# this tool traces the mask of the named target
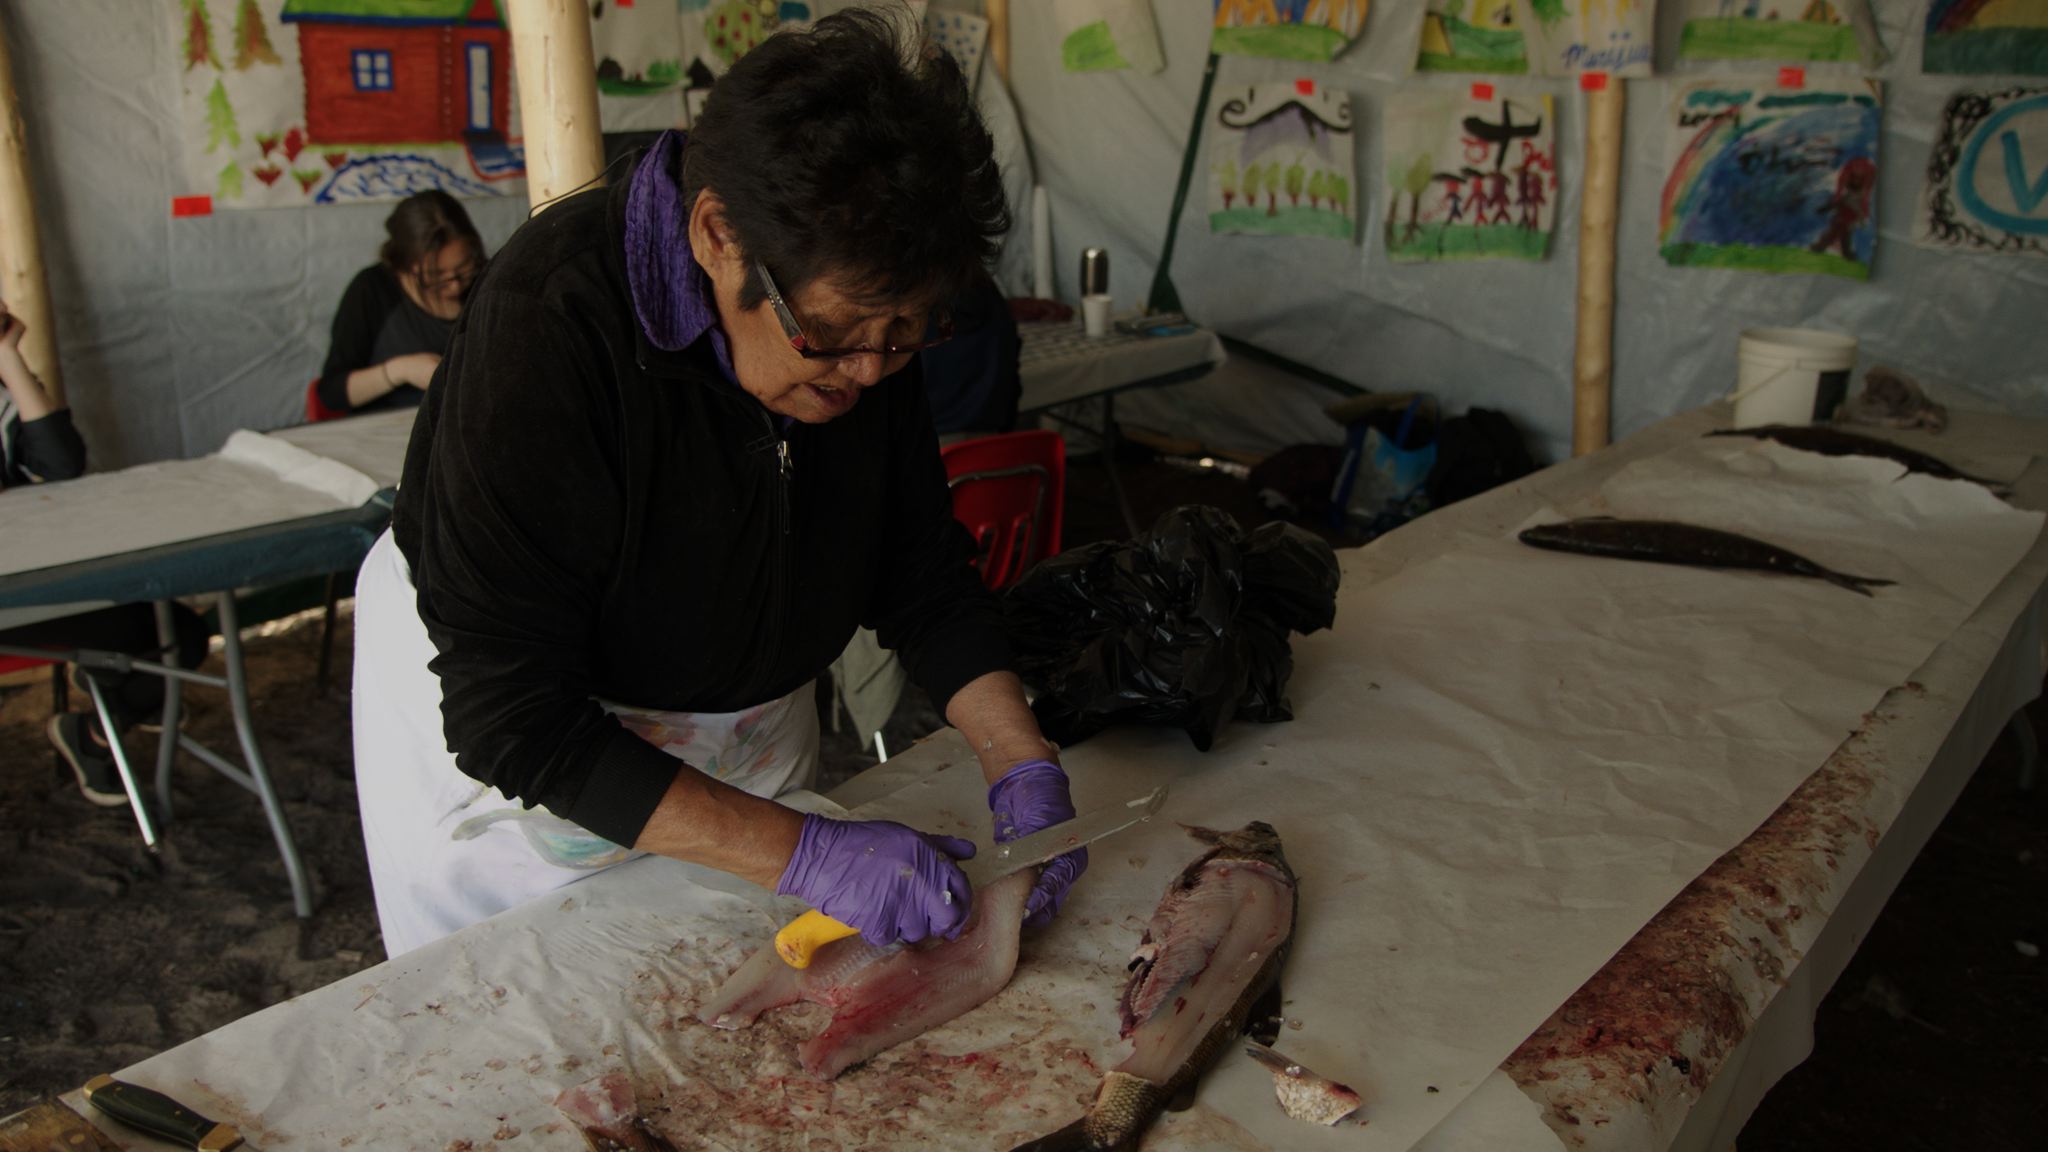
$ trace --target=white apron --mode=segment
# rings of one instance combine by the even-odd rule
[[[436,652],[420,619],[407,562],[387,530],[366,557],[356,586],[353,724],[357,791],[375,897],[387,954],[395,957],[474,922],[639,855],[538,808],[530,809],[460,772],[445,743],[438,678],[427,667]],[[599,702],[630,730],[674,757],[751,794],[770,798],[811,785],[817,765],[818,729],[813,685],[806,685],[788,696],[741,712],[722,714],[659,712]]]

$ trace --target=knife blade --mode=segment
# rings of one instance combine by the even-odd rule
[[[116,1079],[110,1075],[101,1075],[88,1082],[82,1090],[86,1100],[99,1111],[131,1127],[199,1152],[227,1152],[243,1145],[242,1137],[233,1126],[217,1122],[185,1107],[167,1095]]]
[[[976,892],[997,880],[1022,869],[1044,863],[1142,821],[1147,820],[1163,806],[1168,791],[1162,786],[1125,804],[1108,806],[995,847],[959,865]],[[808,967],[818,947],[853,934],[858,930],[814,908],[797,917],[777,933],[773,945],[786,963],[800,969]]]
[[[1160,787],[1121,806],[1105,807],[992,848],[959,865],[976,891],[1023,868],[1044,863],[1151,817],[1164,805],[1166,788]]]

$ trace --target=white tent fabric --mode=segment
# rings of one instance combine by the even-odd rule
[[[1388,209],[1378,119],[1388,93],[1404,84],[1455,89],[1493,77],[1410,74],[1424,0],[1375,0],[1362,38],[1330,64],[1222,57],[1217,88],[1306,77],[1350,91],[1358,141],[1361,242],[1209,235],[1205,217],[1208,159],[1200,154],[1173,261],[1173,278],[1190,315],[1226,333],[1374,390],[1430,389],[1452,410],[1476,404],[1506,410],[1550,459],[1569,454],[1578,207],[1583,178],[1584,100],[1568,81],[1524,81],[1556,95],[1560,134],[1559,227],[1547,262],[1392,266],[1376,228]],[[1930,384],[2031,413],[2048,412],[2048,367],[2027,351],[2048,297],[2048,262],[1944,253],[1912,246],[1912,218],[1944,99],[1959,88],[2001,86],[2017,78],[1924,76],[1919,71],[1924,4],[1880,5],[1880,22],[1895,59],[1876,74],[1886,83],[1878,201],[1880,239],[1871,282],[1666,267],[1656,252],[1656,215],[1667,155],[1662,112],[1676,76],[1629,82],[1616,293],[1614,430],[1617,437],[1731,390],[1738,329],[1758,325],[1809,325],[1843,330],[1861,341],[1861,364],[1890,363]],[[1168,67],[1162,74],[1063,72],[1050,4],[1012,4],[1012,87],[1029,133],[1040,181],[1051,189],[1056,279],[1062,295],[1073,295],[1082,247],[1108,248],[1119,308],[1141,303],[1155,268],[1207,50],[1210,3],[1153,0]],[[1204,385],[1119,402],[1120,416],[1231,447],[1272,448],[1286,430],[1334,441],[1339,430],[1315,410],[1334,396],[1250,377],[1241,357]],[[1666,2],[1659,18],[1659,61],[1674,61],[1683,6]],[[1770,83],[1774,64],[1748,69]]]
[[[215,451],[233,430],[293,424],[325,350],[330,313],[349,277],[373,259],[385,210],[373,205],[171,219],[170,198],[187,192],[173,162],[179,62],[170,25],[178,6],[125,0],[7,4],[9,33],[25,115],[68,390],[100,468]],[[2048,412],[2048,369],[2026,351],[2048,295],[2048,263],[1914,248],[1910,224],[1937,118],[1950,91],[2014,78],[1930,77],[1919,74],[1919,3],[1884,9],[1883,32],[1896,57],[1887,67],[1878,253],[1872,282],[1666,268],[1655,254],[1655,213],[1665,157],[1660,117],[1669,79],[1630,82],[1617,294],[1615,432],[1620,435],[1729,389],[1738,328],[1758,324],[1812,324],[1847,330],[1863,342],[1863,363],[1889,362],[1932,383],[2027,412]],[[1583,104],[1567,83],[1544,82],[1558,97],[1563,168],[1558,235],[1546,263],[1392,267],[1370,225],[1360,243],[1207,235],[1203,158],[1181,231],[1174,276],[1191,313],[1220,330],[1374,389],[1430,388],[1453,410],[1474,403],[1508,410],[1547,456],[1567,451]],[[1030,169],[1052,192],[1056,284],[1071,296],[1083,246],[1108,248],[1120,307],[1139,303],[1153,272],[1206,53],[1209,4],[1196,0],[1152,0],[1168,65],[1162,74],[1063,72],[1049,3],[1011,4],[1014,115],[989,63],[979,90],[1007,164],[1018,228],[998,271],[1013,292],[1028,287]],[[1122,418],[1258,450],[1339,433],[1317,410],[1330,394],[1237,358],[1210,381],[1119,402]],[[1460,87],[1469,77],[1409,75],[1422,0],[1378,0],[1361,41],[1330,65],[1225,57],[1218,84],[1314,77],[1349,90],[1364,138],[1358,151],[1360,218],[1375,222],[1386,210],[1377,121],[1385,96],[1397,83]],[[524,204],[507,199],[467,205],[493,249],[524,218]],[[1679,5],[1664,5],[1659,59],[1674,57]]]

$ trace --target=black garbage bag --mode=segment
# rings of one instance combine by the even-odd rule
[[[1215,508],[1189,505],[1169,511],[1136,540],[1091,544],[1045,560],[1029,571],[1005,597],[1020,674],[1038,693],[1033,708],[1049,740],[1072,745],[1114,724],[1183,727],[1199,750],[1209,750],[1217,731],[1235,716],[1269,723],[1293,718],[1284,694],[1292,666],[1289,632],[1309,633],[1333,624],[1339,573],[1333,550],[1320,537],[1277,521],[1246,534],[1229,515]]]

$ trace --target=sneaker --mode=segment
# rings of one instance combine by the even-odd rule
[[[88,709],[92,707],[90,690],[85,681],[82,668],[73,663],[69,668],[69,680],[73,691]],[[134,727],[142,732],[159,735],[163,732],[161,708],[149,712],[146,718],[135,721]],[[189,730],[191,711],[188,700],[185,707],[181,708],[178,726],[181,734]]]
[[[110,751],[93,740],[88,715],[76,712],[65,712],[52,717],[47,728],[50,741],[60,755],[73,770],[82,793],[89,802],[104,807],[126,806],[129,801]]]

